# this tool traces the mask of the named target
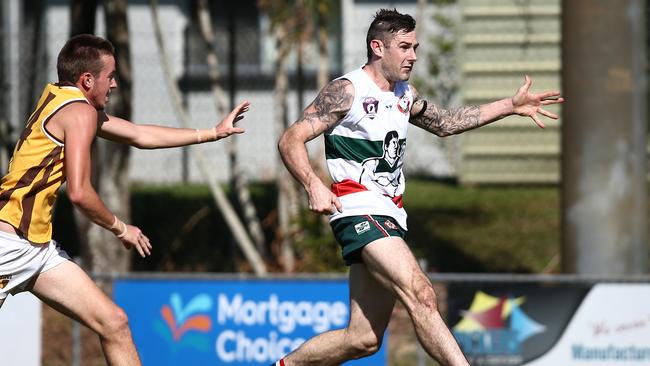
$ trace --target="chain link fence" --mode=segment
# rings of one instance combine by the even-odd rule
[[[250,180],[271,181],[281,166],[275,143],[283,128],[277,122],[278,107],[275,92],[276,43],[268,15],[259,10],[254,0],[239,2],[236,8],[210,1],[221,73],[220,85],[231,104],[245,99],[251,101],[251,109],[241,123],[247,133],[233,139],[200,146],[224,181],[230,178],[230,162],[229,151],[234,144],[241,171]],[[45,83],[56,81],[56,55],[68,37],[69,21],[68,3],[64,1],[45,1],[39,33],[35,35],[20,25],[30,16],[29,9],[22,9],[25,15],[4,25],[5,39],[12,46],[4,50],[3,64],[5,89],[11,94],[2,99],[11,106],[4,113],[10,141],[15,141]],[[161,1],[159,11],[165,43],[176,80],[184,95],[186,107],[195,128],[210,128],[220,120],[211,92],[205,54],[198,31],[198,22],[192,2],[173,2]],[[150,123],[179,127],[169,92],[165,86],[162,62],[154,37],[151,12],[148,2],[135,2],[129,5],[128,15],[133,86],[133,122],[145,124]],[[350,9],[348,0],[335,3],[328,30],[328,44],[330,79],[351,70],[345,66],[358,67],[365,61],[365,32],[373,14],[382,4],[354,3]],[[185,148],[144,151],[132,149],[130,175],[134,182],[162,184],[184,182],[204,182]],[[458,145],[454,138],[440,139],[416,128],[411,128],[406,173],[432,177],[450,177],[456,173]],[[288,59],[289,84],[286,123],[293,123],[318,92],[316,81],[317,66],[320,58],[314,36],[304,47],[300,65],[294,48]],[[440,29],[422,26],[422,50],[427,48],[431,33]],[[104,16],[100,5],[97,14],[97,35],[105,34]],[[435,8],[428,4],[421,22],[428,25]],[[321,149],[322,139],[309,142],[308,147],[314,155]],[[426,80],[426,55],[422,55],[418,73]],[[415,14],[418,10],[415,4],[405,4],[399,10]],[[20,3],[9,1],[15,7],[20,7]],[[348,46],[352,38],[354,46]]]

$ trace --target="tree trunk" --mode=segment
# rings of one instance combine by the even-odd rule
[[[96,18],[97,0],[71,0],[70,7],[70,37],[81,34],[94,34],[95,30]]]
[[[316,23],[318,48],[319,54],[319,58],[317,74],[317,89],[320,90],[329,82],[330,74],[329,52],[328,43],[328,21],[331,14],[332,3],[328,0],[317,0],[316,7],[317,25]],[[325,163],[325,144],[323,134],[314,140],[317,145],[315,156],[311,161],[316,174],[326,183],[330,180]],[[327,223],[327,217],[323,216],[324,219]]]
[[[266,267],[244,227],[220,187],[214,169],[208,164],[207,160],[198,148],[193,148],[189,150],[191,156],[196,162],[200,172],[206,180],[208,184],[216,204],[223,216],[237,243],[253,269],[258,276],[263,277],[267,275]],[[165,81],[169,90],[176,114],[182,126],[188,129],[190,124],[188,114],[181,101],[182,100],[178,86],[173,80],[171,68],[169,64],[164,42],[161,31],[160,22],[158,18],[158,4],[156,0],[150,0],[155,36],[164,70]]]
[[[21,53],[21,64],[26,65],[25,74],[20,76],[22,80],[20,93],[21,107],[21,116],[28,116],[37,102],[44,83],[44,74],[43,70],[46,70],[44,59],[46,54],[44,38],[42,30],[43,9],[44,7],[43,0],[28,0],[24,2],[24,15],[23,26],[25,31],[22,34],[23,44],[29,47],[26,51]]]
[[[297,196],[292,177],[284,167],[282,163],[279,162],[277,175],[278,197],[277,207],[278,211],[278,228],[276,239],[280,245],[279,250],[280,264],[285,272],[292,272],[295,267],[295,256],[292,243],[293,227],[292,223],[297,216]],[[277,128],[280,133],[286,129],[288,124],[288,108],[287,103],[288,85],[287,60],[291,47],[291,42],[289,38],[287,22],[277,24],[275,29],[276,45],[276,69],[275,92],[275,102],[276,110],[275,117]]]
[[[109,112],[114,115],[128,120],[132,119],[132,78],[127,14],[128,0],[104,0],[105,20],[107,28],[107,39],[114,45],[116,52],[116,76],[119,87],[112,94],[109,106]],[[107,140],[101,140],[97,142],[100,150],[100,163],[103,168],[99,183],[100,193],[108,208],[119,217],[130,221],[130,184],[128,175],[129,167],[129,146],[112,142]],[[111,233],[93,224],[92,229],[100,240],[91,243],[95,259],[92,271],[105,272],[109,271],[126,272],[130,269],[130,253],[124,249],[119,240]]]
[[[261,253],[265,253],[265,239],[261,224],[258,217],[256,209],[250,197],[250,193],[247,182],[243,175],[239,166],[236,151],[236,136],[234,135],[228,139],[230,159],[231,177],[232,181],[231,188],[234,191],[243,214],[248,232],[251,236],[258,251]],[[206,61],[208,65],[214,104],[216,109],[218,118],[224,116],[228,113],[227,102],[225,94],[219,84],[220,75],[218,59],[215,48],[215,38],[212,26],[212,21],[208,6],[207,0],[199,0],[197,3],[197,10],[201,33],[206,49]],[[236,52],[232,48],[230,52]],[[237,20],[231,19],[232,23]],[[231,33],[231,38],[235,35]]]
[[[72,0],[70,4],[70,37],[81,34],[92,34],[95,32],[97,0],[86,1],[82,0]],[[87,268],[91,269],[94,261],[92,251],[90,248],[90,228],[92,224],[81,211],[75,208],[74,213],[75,221],[78,234],[80,241],[80,254],[82,259],[80,265]],[[97,188],[97,178],[101,168],[98,163],[98,151],[97,144],[93,143],[91,152],[92,172],[91,180],[93,187]]]
[[[128,173],[129,147],[102,139],[97,139],[93,147],[93,185],[108,208],[119,217],[128,222],[130,217],[130,201]],[[132,84],[127,16],[127,0],[105,0],[104,5],[107,29],[107,38],[115,46],[116,54],[117,82],[119,86],[112,94],[111,101],[108,107],[110,113],[127,120],[131,119],[131,88]],[[81,249],[83,265],[91,271],[100,273],[111,272],[125,273],[130,269],[130,253],[124,249],[119,240],[110,232],[94,224],[76,209],[75,216],[82,244]],[[71,34],[94,33],[96,6],[96,1],[75,1],[71,8],[73,30],[77,33]]]

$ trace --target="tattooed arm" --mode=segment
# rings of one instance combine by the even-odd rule
[[[309,196],[309,206],[312,211],[322,214],[330,214],[334,212],[334,207],[339,211],[343,210],[337,197],[331,192],[317,176],[310,164],[305,143],[317,137],[325,131],[334,127],[349,111],[354,98],[354,89],[350,81],[341,79],[333,81],[323,88],[316,98],[304,111],[302,116],[284,132],[278,143],[279,152],[285,165],[291,174],[302,184]]]
[[[514,114],[530,117],[540,127],[544,129],[544,125],[540,119],[538,114],[554,119],[558,119],[557,115],[549,112],[541,107],[545,105],[561,103],[564,101],[559,92],[555,91],[550,91],[539,93],[530,93],[529,90],[532,83],[531,79],[526,75],[525,81],[513,97],[478,106],[474,105],[455,108],[447,110],[438,107],[420,98],[416,90],[410,121],[411,123],[441,137],[456,134],[482,126]]]

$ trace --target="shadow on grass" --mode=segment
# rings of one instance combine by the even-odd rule
[[[427,261],[428,265],[428,270],[436,272],[485,272],[486,270],[482,263],[461,249],[462,244],[444,237],[442,228],[454,225],[461,227],[467,225],[477,225],[489,220],[488,216],[475,208],[467,209],[414,209],[409,214],[409,231],[406,239],[416,256]]]

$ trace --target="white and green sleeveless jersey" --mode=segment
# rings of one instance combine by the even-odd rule
[[[328,169],[333,180],[332,191],[338,196],[344,212],[332,214],[330,221],[349,216],[368,215],[383,215],[395,218],[402,227],[406,229],[406,213],[402,206],[402,196],[405,186],[405,179],[402,171],[410,109],[413,103],[412,90],[407,82],[397,82],[393,91],[382,91],[364,70],[360,68],[338,78],[348,80],[354,85],[354,98],[351,109],[338,125],[325,133],[326,155]]]

